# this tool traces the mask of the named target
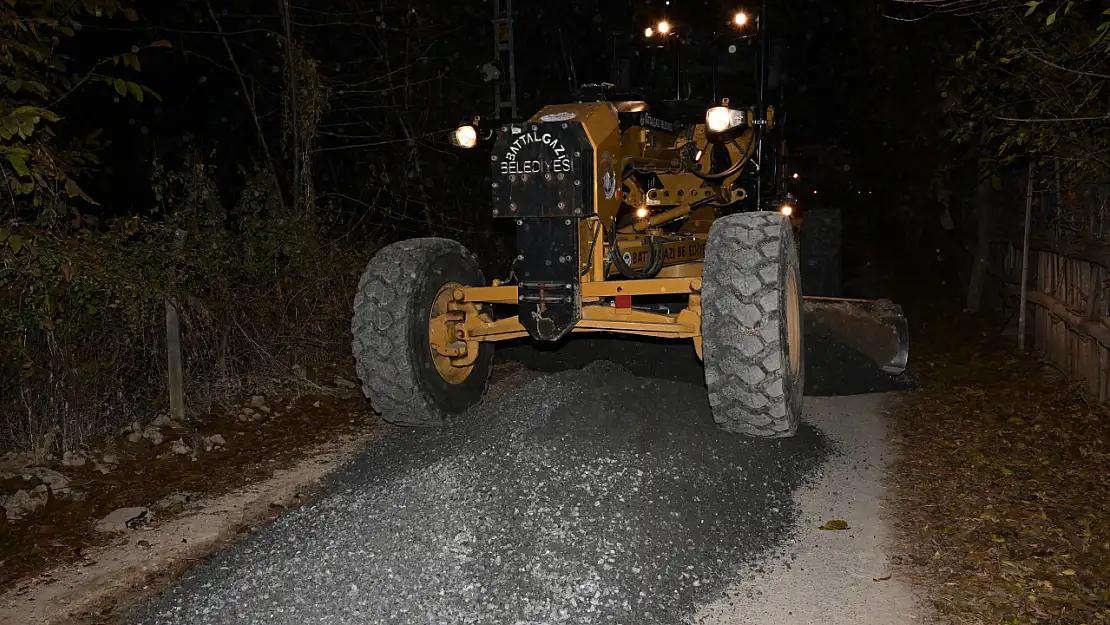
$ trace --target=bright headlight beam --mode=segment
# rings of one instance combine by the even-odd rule
[[[657,24],[656,29],[660,34],[665,35],[669,33],[671,28],[670,24],[666,20],[662,20]]]
[[[729,129],[732,124],[732,112],[726,107],[714,107],[709,109],[706,114],[706,124],[711,131],[716,132],[722,132]]]
[[[458,127],[454,132],[454,142],[457,146],[465,148],[471,148],[477,145],[477,131],[475,127],[471,125],[464,125]]]
[[[748,16],[743,12],[737,12],[734,16],[733,21],[736,26],[742,26],[746,24],[748,20]]]
[[[639,208],[636,212],[637,218],[642,219],[647,218],[649,211],[645,208]]]
[[[793,208],[788,204],[784,204],[780,209],[781,213],[786,216],[791,216],[793,212]]]
[[[650,38],[653,36],[654,32],[652,28],[648,27],[644,29],[644,34],[645,38]]]

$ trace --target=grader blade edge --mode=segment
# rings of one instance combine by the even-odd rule
[[[827,337],[836,342],[859,352],[874,361],[885,373],[895,376],[903,373],[907,367],[909,352],[909,337],[908,324],[901,307],[890,300],[881,299],[873,300],[805,296],[803,300],[803,322],[807,334]]]

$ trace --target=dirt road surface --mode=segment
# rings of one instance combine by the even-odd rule
[[[889,454],[879,395],[809,399],[806,423],[795,438],[781,441],[751,440],[719,432],[712,420],[699,371],[683,347],[614,341],[601,350],[583,349],[616,361],[576,362],[572,349],[554,360],[563,370],[533,377],[443,429],[404,430],[372,446],[325,484],[325,495],[197,567],[169,589],[124,620],[132,624],[349,623],[638,623],[787,624],[908,623],[917,620],[913,597],[890,568],[882,506],[882,473]],[[848,530],[824,531],[816,528],[831,518],[848,521]]]

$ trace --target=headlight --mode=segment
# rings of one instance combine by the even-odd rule
[[[471,124],[459,126],[452,135],[452,143],[458,147],[467,148],[471,148],[476,146],[478,141],[477,129]]]
[[[745,121],[744,112],[731,109],[725,106],[717,106],[709,109],[706,114],[706,124],[710,131],[715,132],[723,132],[740,125]]]
[[[785,204],[780,208],[780,212],[784,215],[788,217],[792,215],[793,211],[792,205]]]

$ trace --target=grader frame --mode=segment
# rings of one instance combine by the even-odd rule
[[[576,227],[580,251],[573,259],[561,254],[555,261],[561,264],[575,263],[579,271],[578,294],[565,295],[575,287],[571,283],[555,289],[540,285],[527,295],[516,285],[504,285],[495,279],[491,286],[453,286],[445,313],[430,318],[431,348],[454,368],[472,366],[480,342],[499,341],[530,336],[519,315],[495,320],[482,312],[482,304],[534,304],[537,317],[542,319],[547,307],[575,296],[581,303],[581,316],[572,326],[544,339],[560,338],[568,332],[613,332],[659,338],[692,339],[698,358],[702,356],[701,327],[701,287],[702,261],[709,229],[720,207],[746,198],[745,188],[732,186],[753,153],[759,127],[749,124],[727,143],[711,144],[705,124],[697,124],[688,137],[678,133],[673,123],[648,115],[644,101],[576,103],[544,107],[522,126],[501,125],[500,134],[511,138],[514,130],[537,133],[551,124],[544,119],[580,119],[586,137],[597,152],[584,160],[617,163],[601,177],[634,170],[653,174],[661,187],[647,189],[634,177],[625,177],[607,198],[603,180],[596,181],[592,201],[573,206],[565,200],[556,201],[555,212],[564,213],[563,226]],[[618,269],[608,260],[614,252],[633,270],[643,270],[653,250],[645,238],[665,236],[661,227],[682,220],[683,233],[656,244],[661,266],[653,278],[621,279]],[[715,149],[726,149],[734,172],[711,184],[684,169],[679,159],[689,144],[698,150],[697,166],[708,169]],[[557,171],[556,161],[523,161],[513,158],[504,169],[510,183],[546,174],[548,180],[571,171]],[[686,307],[676,314],[633,309],[632,298],[643,296],[688,297]],[[604,241],[605,223],[614,223],[622,206],[640,207],[632,222],[616,228],[614,242]],[[638,114],[642,123],[618,129],[621,114]],[[520,227],[528,211],[510,201],[509,212],[523,215],[515,219]],[[521,162],[540,163],[537,171],[522,171]],[[766,116],[768,126],[773,122],[773,108]],[[494,215],[505,216],[500,208],[494,208]],[[565,131],[567,122],[555,122]],[[538,219],[559,219],[556,215]]]
[[[590,99],[542,108],[526,122],[497,124],[491,154],[493,217],[515,222],[517,252],[508,281],[486,281],[473,254],[455,241],[438,238],[415,239],[387,245],[368,263],[355,298],[352,346],[364,393],[388,422],[410,425],[435,425],[474,406],[485,393],[495,343],[518,338],[554,343],[571,334],[603,332],[691,341],[703,365],[713,417],[724,430],[760,437],[792,436],[799,425],[805,374],[803,326],[842,336],[891,374],[905,368],[905,331],[900,309],[888,302],[802,298],[798,254],[788,212],[744,210],[747,191],[740,181],[766,130],[774,126],[774,110],[730,109],[727,100],[705,112],[705,121],[681,125],[644,100],[610,97],[603,88]],[[460,126],[453,137],[459,147],[475,148],[484,133],[477,122]],[[498,316],[504,305],[516,305],[517,315]]]

